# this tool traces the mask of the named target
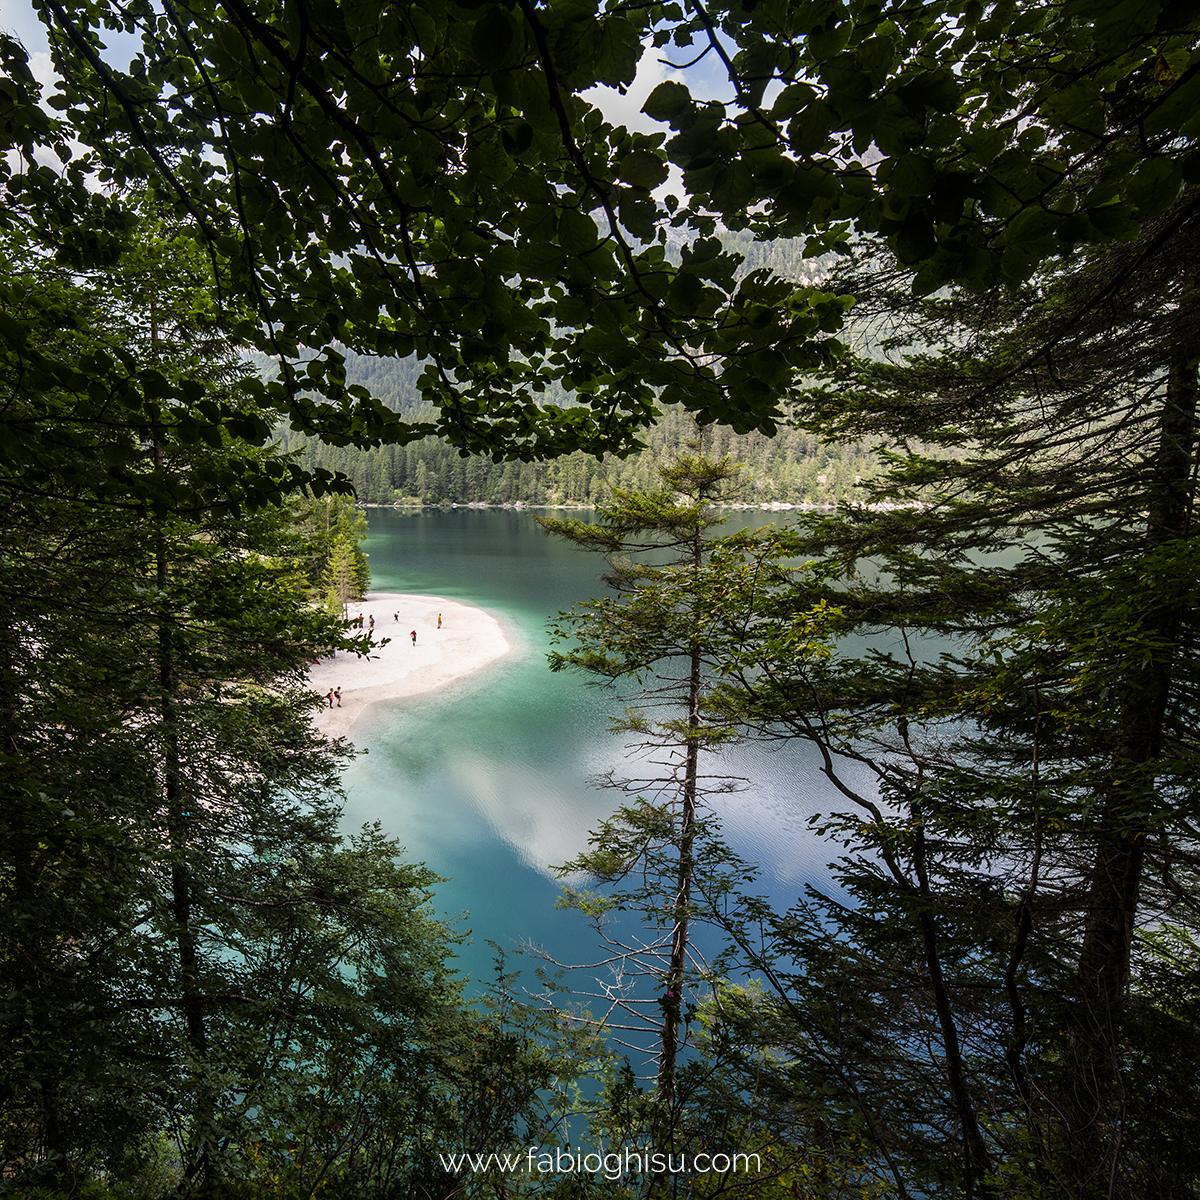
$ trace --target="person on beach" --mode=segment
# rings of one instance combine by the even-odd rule
[[[398,624],[399,616],[398,611],[394,613],[394,621]]]
[[[334,705],[334,689],[331,688],[328,693],[327,697],[328,705],[331,709]]]
[[[411,635],[412,645],[415,647],[417,640],[417,632],[415,629],[411,631]]]
[[[332,694],[336,697],[337,703],[337,707],[341,707],[341,690],[339,686]]]
[[[437,617],[437,628],[440,630],[442,623],[442,615],[440,612]]]
[[[373,614],[369,618],[369,631],[373,633],[375,622]]]

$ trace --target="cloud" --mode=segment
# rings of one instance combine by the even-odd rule
[[[42,87],[44,94],[57,90],[60,78],[53,65],[50,54],[46,51],[37,51],[30,54],[29,63],[30,69],[35,78]]]
[[[678,77],[680,73],[672,70],[660,60],[660,55],[650,43],[645,43],[635,79],[623,95],[616,89],[601,84],[583,93],[583,99],[598,107],[607,119],[615,125],[624,126],[634,132],[651,133],[665,128],[640,111],[651,91],[666,79]]]
[[[526,764],[507,764],[463,754],[444,771],[455,795],[469,801],[500,839],[506,842],[529,867],[552,879],[556,878],[549,866],[571,860],[586,846],[588,835],[612,810],[611,798],[591,792],[580,793],[569,771],[538,772]]]
[[[647,40],[633,81],[623,94],[615,88],[599,85],[583,93],[583,98],[600,109],[606,119],[633,132],[671,134],[669,127],[646,116],[641,110],[651,92],[661,83],[670,80],[684,83],[698,101],[717,100],[728,101],[733,95],[722,60],[711,50],[701,57],[699,47],[676,47],[672,45],[657,48]],[[682,175],[678,168],[671,164],[669,178],[653,192],[660,202],[668,193],[683,196]],[[683,69],[672,67],[671,61],[695,63]]]

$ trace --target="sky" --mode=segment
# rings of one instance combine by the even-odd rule
[[[52,74],[50,66],[47,37],[44,29],[27,0],[0,0],[0,29],[15,35],[25,47],[30,56],[35,75],[44,85]]]
[[[656,53],[652,51],[643,56],[636,78],[624,96],[612,88],[598,87],[585,94],[590,101],[597,104],[611,122],[641,133],[664,129],[639,111],[652,89],[667,78],[683,78],[683,74],[673,70],[658,60],[665,58],[692,58],[693,52],[667,47]],[[30,54],[31,67],[37,79],[47,88],[51,87],[55,77],[50,61],[46,32],[28,0],[0,0],[0,29],[16,35]],[[720,98],[731,91],[719,71],[720,63],[705,61],[685,74],[694,93]],[[138,41],[130,35],[109,34],[109,50],[118,51],[120,42],[128,40],[131,54]]]
[[[597,105],[612,123],[642,133],[667,132],[666,127],[651,120],[640,111],[650,93],[659,83],[671,78],[685,79],[694,94],[723,99],[732,94],[720,62],[712,53],[685,73],[674,70],[662,59],[679,61],[695,58],[695,50],[668,46],[657,52],[650,48],[643,56],[635,79],[624,94],[607,87],[595,87],[584,94],[587,100]],[[46,30],[37,17],[29,0],[0,0],[0,29],[16,35],[29,53],[31,70],[47,93],[54,89],[56,78],[50,59]],[[130,58],[140,44],[137,36],[111,32],[105,35],[109,52],[120,59],[123,42]],[[667,179],[654,193],[660,202],[668,194],[682,195],[682,179],[678,168],[672,165]]]

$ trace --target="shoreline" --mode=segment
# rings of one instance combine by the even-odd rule
[[[387,644],[374,646],[368,659],[345,653],[322,659],[308,671],[308,685],[323,698],[332,689],[341,688],[341,707],[324,705],[313,713],[318,732],[331,739],[347,736],[369,705],[388,700],[401,699],[431,691],[473,674],[512,651],[497,620],[482,609],[443,597],[402,593],[372,592],[348,607],[352,618],[362,614],[366,629],[374,616],[374,639],[389,639]],[[415,645],[410,636],[415,629],[417,636]]]
[[[412,511],[428,509],[474,509],[522,511],[540,510],[593,511],[598,507],[594,504],[572,503],[556,503],[536,504],[519,501],[513,502],[495,503],[480,501],[426,504],[418,501],[409,503],[396,502],[389,504],[363,502],[356,505],[362,509],[382,509],[398,511]],[[711,508],[721,511],[745,511],[768,512],[791,511],[839,511],[838,503],[780,502],[769,502],[758,504],[736,502],[725,504],[712,504]]]

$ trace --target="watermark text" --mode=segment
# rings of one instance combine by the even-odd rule
[[[579,1174],[601,1175],[610,1181],[636,1175],[661,1175],[715,1174],[761,1172],[761,1160],[757,1153],[700,1152],[695,1154],[675,1154],[638,1147],[627,1147],[620,1151],[595,1151],[573,1150],[569,1147],[548,1149],[532,1145],[525,1152],[438,1154],[444,1169],[457,1175],[466,1171],[476,1174],[492,1171],[508,1174],[550,1175]]]

